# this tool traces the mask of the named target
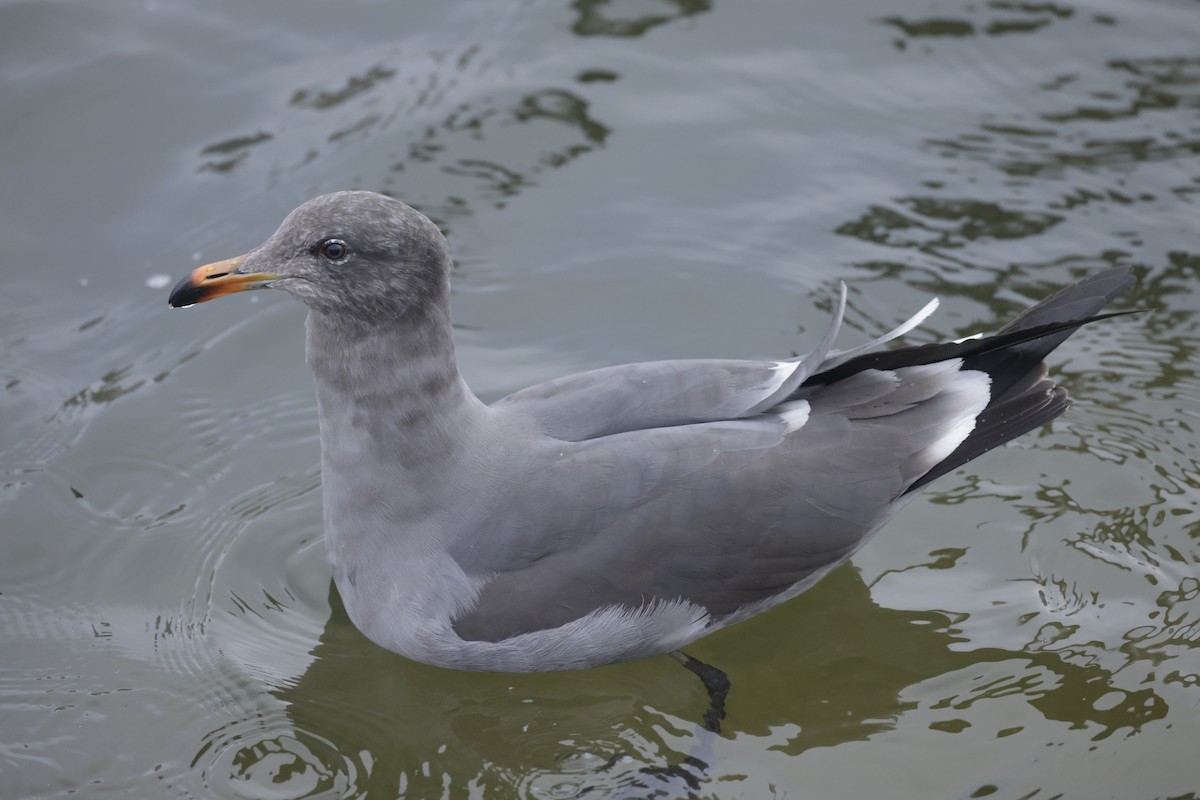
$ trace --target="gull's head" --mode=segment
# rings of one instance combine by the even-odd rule
[[[394,198],[367,191],[343,191],[316,197],[295,209],[268,240],[244,255],[199,267],[175,286],[168,301],[172,307],[184,307],[232,293],[259,288],[279,289],[297,298],[316,312],[368,321],[392,319],[414,308],[423,308],[446,300],[450,262],[444,237],[437,227],[421,213]]]

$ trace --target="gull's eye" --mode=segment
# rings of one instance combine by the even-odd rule
[[[318,252],[326,259],[335,265],[339,265],[345,262],[349,254],[349,247],[344,241],[334,238],[322,241],[318,246]]]

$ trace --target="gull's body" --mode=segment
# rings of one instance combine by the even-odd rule
[[[426,218],[396,200],[364,192],[344,192],[315,199],[294,211],[271,239],[242,258],[200,268],[173,291],[171,305],[186,305],[239,289],[271,284],[308,303],[307,352],[318,392],[326,541],[336,583],[351,620],[374,642],[416,660],[459,669],[518,671],[571,669],[665,653],[794,597],[846,559],[932,479],[1064,412],[1069,400],[1047,377],[1043,357],[1133,283],[1127,269],[1108,270],[1064,289],[987,339],[886,351],[875,348],[919,323],[935,304],[892,333],[851,352],[831,350],[845,304],[844,291],[827,334],[808,356],[780,361],[670,361],[620,366],[573,375],[528,388],[488,406],[473,395],[456,370],[448,305],[450,263],[441,234]]]

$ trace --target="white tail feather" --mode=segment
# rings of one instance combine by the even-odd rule
[[[906,334],[918,326],[938,308],[940,301],[935,297],[914,315],[896,327],[865,344],[843,351],[830,351],[827,358],[822,361],[818,371],[825,371],[833,368],[847,361],[852,358]]]

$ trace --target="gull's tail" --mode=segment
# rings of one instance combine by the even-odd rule
[[[962,358],[962,369],[987,373],[990,379],[990,399],[967,437],[948,455],[910,485],[906,491],[912,492],[980,455],[1061,415],[1071,404],[1066,392],[1050,379],[1043,359],[1082,325],[1133,311],[1098,314],[1107,304],[1134,285],[1135,280],[1129,267],[1117,267],[1088,277],[1051,295],[1013,320],[992,336],[950,343],[924,345],[859,355],[807,378],[803,388],[832,383],[865,370],[891,370]]]

